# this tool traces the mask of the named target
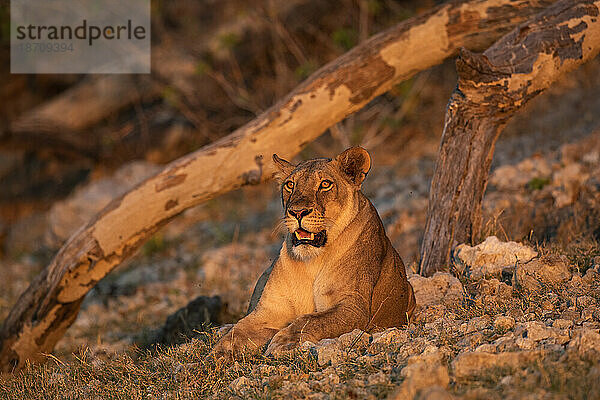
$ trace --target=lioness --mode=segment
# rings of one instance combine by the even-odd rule
[[[416,305],[413,290],[407,279],[403,262],[386,235],[382,222],[375,208],[359,189],[370,169],[371,161],[368,152],[358,146],[343,152],[334,159],[316,159],[303,162],[295,166],[273,154],[273,160],[279,172],[275,176],[280,181],[285,225],[289,231],[282,246],[279,256],[258,280],[251,299],[248,314],[224,335],[214,348],[214,354],[234,357],[245,351],[256,351],[270,340],[265,354],[273,354],[291,349],[305,341],[316,342],[324,338],[333,338],[357,328],[367,330],[404,325],[410,321]]]

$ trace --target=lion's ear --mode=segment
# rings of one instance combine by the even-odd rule
[[[348,177],[351,182],[360,187],[360,186],[366,177],[371,167],[371,158],[368,152],[364,148],[358,147],[353,147],[346,150],[337,156],[336,160],[339,164],[341,172]]]
[[[295,168],[295,166],[289,162],[279,157],[275,154],[273,154],[273,161],[276,168],[276,173],[275,171],[274,178],[279,182],[281,182],[290,175]]]

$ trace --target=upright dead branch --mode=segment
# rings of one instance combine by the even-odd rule
[[[69,239],[50,264],[32,283],[11,311],[0,332],[0,370],[9,371],[21,368],[27,359],[33,362],[45,360],[42,353],[49,353],[76,317],[84,296],[98,281],[129,256],[162,226],[179,213],[204,201],[247,184],[256,184],[271,177],[270,155],[275,152],[289,159],[330,126],[362,107],[373,98],[420,71],[440,63],[459,48],[483,49],[516,24],[548,5],[552,1],[477,0],[469,2],[445,4],[422,16],[410,19],[372,38],[319,70],[277,104],[254,120],[226,137],[170,164],[164,170],[113,202]]]
[[[600,26],[599,15],[600,1],[570,1],[560,1],[500,39],[482,54],[474,54],[467,50],[462,50],[457,61],[458,84],[449,101],[439,155],[431,186],[427,222],[421,249],[421,274],[430,275],[448,265],[452,249],[458,244],[465,242],[472,243],[478,238],[481,224],[481,205],[486,186],[495,143],[505,124],[524,104],[547,88],[562,74],[577,67],[596,55],[600,49]]]

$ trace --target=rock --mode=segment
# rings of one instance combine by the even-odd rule
[[[574,308],[576,307],[570,307],[570,308],[566,310],[561,313],[560,318],[564,320],[568,320],[572,322],[572,323],[576,323],[580,320],[581,316],[581,313]]]
[[[145,161],[133,161],[119,168],[113,176],[93,181],[75,190],[73,194],[65,200],[57,202],[51,208],[48,218],[49,222],[46,234],[46,242],[51,246],[55,247],[59,246],[79,228],[90,220],[96,214],[100,211],[113,199],[123,194],[142,181],[156,173],[160,168],[159,166]]]
[[[594,362],[598,362],[600,358],[600,333],[594,330],[584,328],[576,331],[573,338],[568,345],[568,352],[577,354],[580,358]]]
[[[356,329],[351,332],[346,333],[340,336],[337,340],[338,346],[345,349],[358,348],[364,347],[368,346],[371,340],[371,335],[359,329]]]
[[[515,341],[515,343],[519,349],[526,350],[531,350],[535,348],[536,347],[536,343],[531,339],[526,337],[518,337]]]
[[[490,236],[483,242],[476,246],[472,247],[465,244],[459,245],[454,252],[454,263],[457,270],[462,271],[469,277],[475,280],[483,278],[495,278],[500,279],[504,268],[513,266],[518,263],[525,263],[537,256],[537,252],[531,248],[516,242],[501,242],[496,236]]]
[[[527,364],[540,357],[541,353],[538,351],[521,351],[519,352],[510,352],[493,354],[484,352],[464,352],[458,355],[453,361],[451,365],[456,379],[465,379],[473,377],[480,377],[484,375],[491,369],[497,370],[500,369],[507,371],[513,371],[523,367]]]
[[[593,268],[589,268],[586,272],[584,277],[582,279],[585,284],[590,285],[597,281],[600,277],[600,265],[596,264],[596,261],[595,264]],[[600,258],[600,257],[596,257],[596,258]]]
[[[398,345],[408,343],[409,335],[406,329],[390,328],[382,332],[377,332],[372,335],[372,340],[368,347],[368,352],[374,354],[379,353],[388,349],[390,345]]]
[[[508,331],[514,328],[515,324],[515,319],[511,317],[507,316],[499,315],[495,318],[494,323],[494,328],[499,332],[503,333]]]
[[[310,352],[315,355],[317,359],[317,363],[321,366],[328,365],[326,364],[336,365],[342,360],[346,353],[339,345],[336,339],[323,339],[310,348]]]
[[[515,341],[515,337],[513,333],[512,332],[508,334],[500,337],[494,341],[494,346],[496,347],[496,351],[494,352],[502,352],[513,351],[518,348],[517,347]]]
[[[149,344],[154,344],[171,345],[184,343],[191,338],[200,336],[194,331],[202,331],[210,325],[218,325],[221,321],[221,316],[225,308],[218,296],[210,297],[200,296],[168,317],[164,326],[154,333],[153,337]]]
[[[572,289],[578,290],[583,288],[587,285],[586,284],[580,274],[575,273],[571,278],[571,279],[568,284],[571,289]]]
[[[546,159],[542,157],[533,157],[526,159],[515,165],[506,165],[496,168],[492,173],[490,177],[490,183],[495,186],[500,190],[507,190],[514,191],[524,189],[533,179],[546,179],[551,176],[552,171],[551,167]]]
[[[515,276],[516,284],[527,292],[534,292],[538,293],[544,290],[548,287],[552,288],[565,283],[572,277],[567,263],[564,258],[552,255],[548,255],[540,258],[537,258],[525,263],[517,265]]]
[[[448,317],[443,317],[439,318],[434,321],[425,324],[423,328],[427,335],[441,335],[445,332],[451,331],[455,329],[457,330],[460,328],[463,321],[454,319],[450,314]]]
[[[248,378],[244,376],[240,376],[242,377],[237,378],[230,383],[228,387],[232,392],[241,396],[246,397],[254,391],[252,389],[260,385],[257,381]]]
[[[414,289],[416,301],[418,306],[423,307],[430,305],[437,304],[454,305],[462,302],[464,289],[460,281],[450,273],[436,272],[433,276],[428,278],[416,274],[410,275],[409,280]]]
[[[595,301],[593,297],[586,295],[582,295],[584,296],[578,296],[576,300],[576,304],[577,306],[585,309],[590,307],[591,306],[595,303]]]
[[[552,195],[554,199],[555,206],[559,208],[567,206],[573,203],[581,185],[588,179],[589,175],[588,173],[582,171],[582,165],[578,163],[572,163],[559,170],[554,172],[552,179]]]
[[[494,344],[489,343],[485,343],[480,345],[473,351],[477,352],[496,353],[497,351],[497,346]]]
[[[561,329],[569,328],[573,326],[573,322],[570,320],[564,319],[560,319],[560,318],[553,321],[553,327]]]
[[[390,376],[381,371],[380,371],[376,373],[368,376],[367,381],[368,385],[386,385],[390,383]]]
[[[583,321],[590,322],[600,321],[600,310],[594,303],[587,308],[583,309],[581,313],[581,318]]]
[[[372,344],[381,344],[385,345],[394,344],[402,344],[408,342],[408,332],[404,329],[400,329],[395,327],[393,328],[389,328],[382,332],[377,332],[372,335]]]
[[[600,330],[600,322],[592,321],[585,321],[580,325],[584,328],[587,329],[596,330],[596,331]]]
[[[463,329],[461,329],[465,334],[481,331],[488,328],[490,326],[491,318],[487,315],[483,315],[483,316],[471,318]]]
[[[479,285],[479,292],[478,296],[484,304],[489,304],[492,300],[496,302],[506,302],[512,295],[513,288],[505,283],[500,281],[495,278],[489,280],[485,279],[480,280]]]
[[[447,307],[442,304],[434,304],[432,305],[428,305],[423,308],[418,306],[417,309],[415,320],[414,322],[419,323],[423,322],[427,323],[431,323],[439,320],[447,315],[453,312],[448,308],[455,308],[453,307]],[[408,328],[411,333],[414,328],[411,323]]]
[[[527,333],[527,337],[533,341],[538,341],[546,339],[555,335],[552,329],[547,327],[542,323],[538,321],[525,322],[525,324]]]
[[[419,355],[413,356],[408,359],[408,365],[402,369],[401,374],[404,378],[404,380],[399,388],[388,398],[397,400],[419,398],[445,398],[443,397],[420,397],[426,394],[425,391],[429,392],[431,387],[437,386],[443,389],[447,387],[449,383],[449,376],[447,367],[442,361],[442,352],[436,347],[432,346]]]
[[[551,342],[561,344],[567,343],[570,340],[568,330],[553,327],[549,327],[542,323],[538,321],[525,322],[525,328],[527,331],[527,338],[535,342],[539,342],[541,340],[548,340]]]

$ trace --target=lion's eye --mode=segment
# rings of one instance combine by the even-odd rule
[[[294,187],[294,183],[291,181],[287,181],[284,186],[287,190],[292,191]]]
[[[323,190],[328,190],[332,188],[333,184],[331,181],[327,180],[323,180],[320,185],[320,189]]]

